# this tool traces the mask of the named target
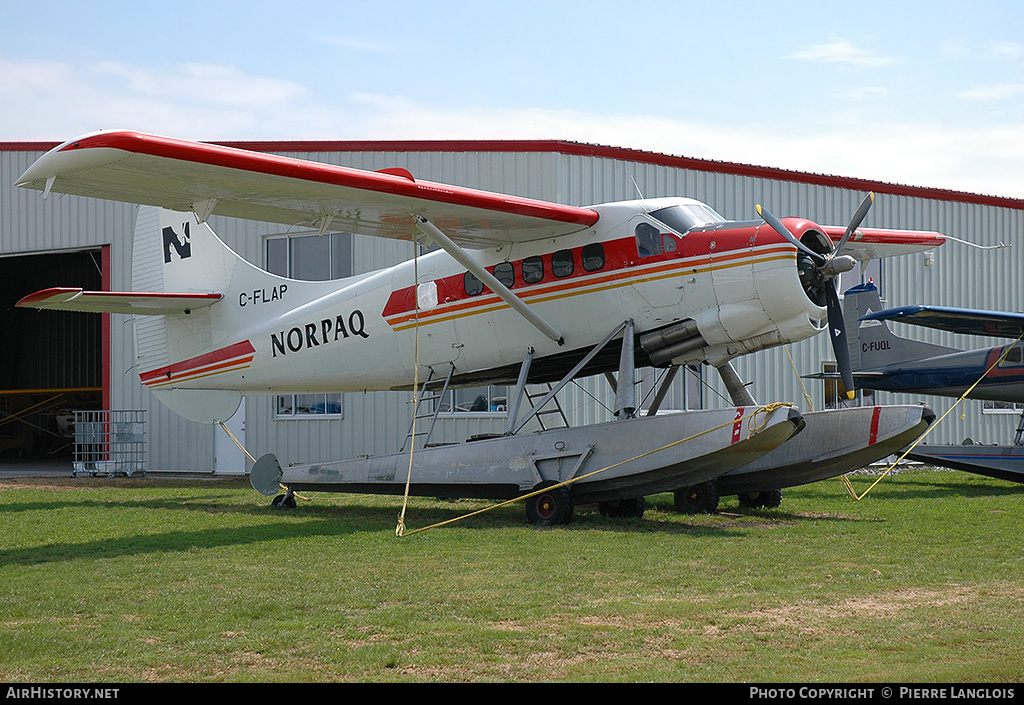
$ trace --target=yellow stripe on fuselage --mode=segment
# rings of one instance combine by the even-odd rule
[[[659,264],[642,270],[637,269],[635,274],[623,276],[624,272],[600,275],[586,279],[574,280],[556,285],[544,285],[543,290],[525,294],[521,297],[526,304],[533,304],[557,300],[670,278],[682,274],[703,274],[738,267],[783,260],[796,261],[796,253],[793,248],[775,246],[755,255],[744,252],[717,256],[711,263],[694,266],[692,259],[688,262],[684,260]],[[451,321],[501,310],[510,307],[494,294],[458,302],[432,310],[397,314],[387,318],[388,322],[397,333],[418,326]]]

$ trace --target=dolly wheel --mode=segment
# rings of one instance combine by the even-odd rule
[[[293,492],[287,492],[289,493],[276,496],[271,503],[271,508],[276,509],[294,509],[297,505]]]
[[[685,514],[714,514],[717,510],[719,498],[716,486],[714,482],[709,481],[674,492],[674,505],[676,510]]]
[[[573,518],[574,506],[569,488],[565,486],[555,487],[558,483],[551,481],[544,481],[535,486],[533,491],[545,490],[526,500],[527,517],[531,523],[537,526],[551,526],[569,524]]]

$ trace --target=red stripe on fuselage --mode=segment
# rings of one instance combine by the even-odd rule
[[[246,340],[224,348],[160,368],[139,374],[143,384],[149,385],[202,372],[211,372],[240,363],[251,361],[255,351],[250,341]]]
[[[748,264],[752,255],[751,241],[757,230],[753,225],[730,230],[727,237],[720,231],[715,233],[697,232],[676,239],[676,250],[649,257],[638,257],[634,238],[622,238],[604,242],[605,263],[603,267],[591,272],[584,269],[580,260],[580,247],[573,248],[574,268],[572,275],[557,278],[552,275],[551,262],[553,253],[540,254],[544,268],[544,280],[528,284],[522,281],[522,260],[511,261],[515,275],[512,291],[523,297],[535,298],[583,287],[604,284],[618,280],[656,278],[692,268],[695,272],[712,265],[716,267],[743,266]],[[428,311],[418,311],[421,321],[439,315],[456,313],[479,306],[501,305],[500,299],[485,288],[483,293],[472,296],[466,294],[463,273],[435,279],[438,290],[438,306]],[[409,286],[392,292],[382,314],[392,326],[403,324],[416,317],[416,287]],[[776,255],[791,256],[796,249],[776,236],[773,243],[770,237],[758,237],[756,257]],[[715,250],[711,251],[710,240],[715,240]]]

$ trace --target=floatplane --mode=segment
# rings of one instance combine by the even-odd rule
[[[245,394],[413,389],[416,402],[406,453],[293,466],[264,455],[251,468],[252,484],[278,506],[295,506],[294,492],[305,490],[524,500],[529,520],[539,525],[567,523],[577,504],[596,503],[607,514],[640,516],[646,495],[675,491],[678,505],[712,481],[748,494],[841,473],[892,453],[930,423],[929,411],[917,405],[804,413],[788,401],[756,405],[730,364],[733,358],[829,332],[844,379],[851,373],[836,281],[859,261],[932,249],[946,240],[940,233],[859,227],[874,198],[869,193],[847,226],[822,226],[803,218],[780,218],[758,205],[756,220],[728,221],[703,202],[678,196],[576,207],[423,181],[400,167],[374,172],[128,131],[92,133],[57,146],[34,163],[17,182],[21,187],[139,204],[130,293],[53,288],[26,296],[19,306],[128,314],[133,317],[140,382],[173,411],[196,422],[222,423],[233,415]],[[360,233],[435,245],[437,249],[392,267],[336,281],[295,281],[265,272],[232,252],[206,224],[214,214],[316,229]],[[443,446],[425,443],[415,423],[431,392],[485,384],[510,385],[507,428],[499,436]],[[733,408],[658,414],[656,404],[639,414],[632,381],[638,367],[677,369],[685,364],[716,367],[733,396]],[[573,379],[600,373],[615,383],[615,419],[607,423],[526,432],[523,428]],[[549,386],[538,403],[523,404],[528,384]]]

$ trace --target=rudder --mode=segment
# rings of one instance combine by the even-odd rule
[[[893,333],[886,322],[877,320],[860,321],[863,316],[883,310],[877,287],[869,282],[854,287],[845,292],[843,306],[852,370],[857,371],[878,369],[889,365],[959,351],[955,349],[905,338]]]

